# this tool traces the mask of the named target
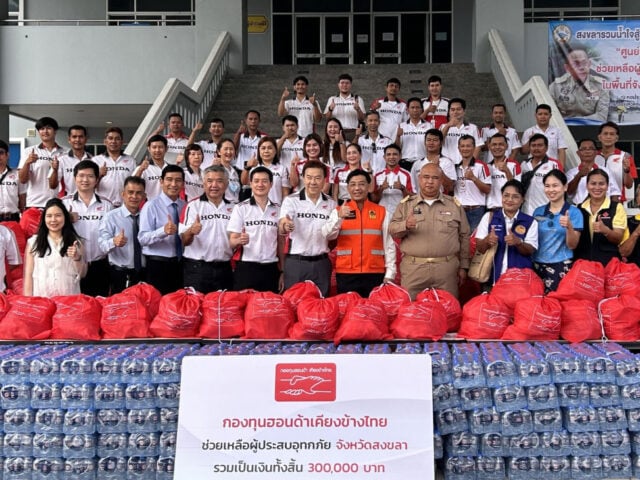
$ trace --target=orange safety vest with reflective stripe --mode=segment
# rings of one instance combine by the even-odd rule
[[[343,219],[337,242],[336,272],[349,274],[358,273],[385,273],[385,256],[383,238],[383,224],[386,212],[385,208],[366,200],[361,212],[352,200],[345,203],[356,213],[356,217],[352,219]]]

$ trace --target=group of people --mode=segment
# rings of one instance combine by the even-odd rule
[[[385,95],[365,107],[364,100],[351,92],[352,78],[346,73],[338,78],[338,94],[329,98],[323,111],[315,94],[307,96],[309,81],[301,75],[293,80],[294,97],[285,87],[276,110],[282,118],[282,135],[273,138],[260,131],[260,111],[248,110],[232,138],[225,137],[225,121],[216,117],[209,122],[207,139],[199,140],[200,123],[187,136],[180,114],[170,114],[167,135],[163,123],[147,141],[148,155],[139,163],[122,151],[123,133],[117,126],[106,129],[103,154],[92,156],[86,151],[87,129],[77,124],[68,128],[69,151],[56,144],[57,122],[47,116],[35,122],[41,143],[24,151],[17,173],[8,167],[8,145],[0,141],[0,221],[18,220],[27,207],[43,210],[38,231],[28,242],[24,257],[24,294],[46,296],[80,293],[107,296],[145,279],[165,294],[188,285],[204,293],[222,289],[279,291],[305,279],[315,282],[327,296],[333,267],[328,254],[335,248],[337,292],[356,291],[365,297],[377,285],[399,278],[412,297],[427,287],[441,288],[457,295],[470,264],[470,237],[474,230],[479,252],[497,246],[491,284],[509,267],[534,268],[544,280],[548,290],[553,290],[576,257],[606,262],[614,256],[639,259],[635,246],[640,233],[627,218],[623,207],[624,193],[637,176],[632,157],[616,148],[619,127],[610,121],[601,125],[598,138],[579,141],[581,165],[564,173],[566,145],[559,131],[550,125],[551,107],[538,105],[535,125],[525,131],[522,138],[505,121],[505,105],[493,105],[490,124],[482,130],[465,120],[466,100],[442,97],[442,79],[429,77],[429,98],[399,99],[400,81],[394,77],[386,82]],[[315,126],[325,118],[325,136],[315,134]]]

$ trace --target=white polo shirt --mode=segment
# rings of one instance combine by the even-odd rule
[[[368,135],[360,136],[358,140],[358,144],[361,148],[362,152],[361,164],[369,163],[373,172],[376,173],[384,169],[386,163],[384,159],[384,148],[394,142],[390,138],[379,133],[376,139],[374,140]]]
[[[502,197],[501,188],[507,181],[506,173],[496,168],[494,163],[488,164],[491,176],[491,183],[492,187],[490,192],[487,196],[487,208],[491,209],[496,208],[502,208]],[[507,159],[506,164],[514,179],[521,180],[521,171],[520,164],[516,161]]]
[[[148,201],[159,196],[162,191],[162,187],[160,183],[162,176],[162,170],[166,167],[166,163],[161,166],[157,165],[152,161],[147,168],[139,176],[145,180],[145,186],[146,200]]]
[[[434,104],[436,105],[436,111],[432,114],[427,115],[426,119],[434,124],[436,128],[440,128],[442,124],[446,123],[448,114],[449,99],[442,97],[435,101],[430,97],[422,99],[423,104],[423,108],[425,111],[429,108]]]
[[[624,188],[624,181],[623,160],[627,155],[629,158],[630,170],[629,174],[633,179],[637,179],[637,171],[634,160],[629,153],[616,149],[606,160],[600,151],[594,160],[598,165],[607,169],[610,175],[610,185],[615,182],[620,192],[621,201],[627,200],[626,195],[626,188]]]
[[[389,101],[387,97],[383,97],[376,100],[381,104],[376,111],[379,114],[380,118],[379,132],[386,137],[394,140],[397,135],[397,130],[401,123],[402,123],[408,119],[406,104],[403,100]]]
[[[165,155],[165,162],[172,164],[176,164],[177,159],[178,155],[183,155],[186,148],[188,144],[188,136],[181,132],[181,135],[177,137],[173,136],[173,134],[169,134],[164,137],[167,139],[167,151]]]
[[[585,175],[579,182],[576,191],[571,199],[573,203],[578,205],[585,201],[588,195],[587,186],[587,179]],[[608,196],[621,195],[620,189],[615,179],[609,169],[594,162],[592,169],[600,169],[609,175]],[[579,170],[579,166],[573,168],[566,172],[567,180],[569,184],[577,175]]]
[[[53,157],[64,155],[64,150],[57,144],[49,151],[42,143],[37,146],[29,147],[23,151],[19,165],[19,169],[25,164],[29,155],[34,152],[38,155],[38,159],[29,166],[29,177],[27,182],[26,197],[26,207],[43,207],[49,199],[56,195],[56,191],[49,187],[49,174]]]
[[[331,96],[328,100],[324,112],[325,114],[329,112],[329,108],[332,102],[334,102],[334,109],[332,113],[332,116],[340,121],[344,129],[353,129],[357,128],[359,123],[358,114],[354,107],[354,106],[357,101],[361,111],[365,113],[366,109],[363,99],[359,96],[349,94],[346,98],[340,95],[336,96]]]
[[[202,169],[199,175],[197,172],[190,173],[185,167],[184,172],[185,176],[184,183],[184,193],[187,200],[192,200],[200,197],[204,192],[203,180],[202,175]]]
[[[266,136],[266,134],[262,132],[258,132],[255,136],[252,137],[247,133],[240,135],[239,145],[237,150],[236,167],[241,171],[253,155],[257,158],[257,149],[258,143],[262,137]]]
[[[4,281],[6,274],[6,265],[18,265],[22,264],[22,259],[14,233],[8,228],[0,224],[0,292],[3,292],[7,289]]]
[[[525,201],[521,211],[531,216],[538,206],[544,205],[549,202],[544,192],[543,176],[550,171],[554,169],[562,170],[561,166],[556,160],[546,157],[546,161],[543,161],[542,165],[535,172],[534,176],[531,180],[530,185],[525,195]],[[528,160],[522,163],[521,168],[522,174],[533,170],[531,160]]]
[[[380,187],[386,180],[390,188],[386,189],[382,192],[379,204],[387,209],[387,215],[392,216],[397,206],[405,195],[401,190],[393,188],[393,184],[398,180],[405,186],[407,190],[406,194],[411,194],[414,190],[410,173],[406,170],[397,166],[393,170],[386,168],[376,174],[374,178],[377,187]]]
[[[350,199],[350,195],[347,188],[347,178],[351,170],[349,165],[345,165],[335,170],[333,174],[332,184],[334,185],[334,188],[338,188],[338,199],[345,200]]]
[[[514,148],[519,148],[522,146],[516,130],[512,127],[507,126],[506,128],[507,148],[505,154],[508,158]],[[498,133],[498,129],[492,124],[482,129],[482,139],[485,145],[489,145],[489,140],[494,134]],[[490,164],[493,160],[493,156],[490,150],[485,151],[485,162]]]
[[[439,165],[445,175],[451,180],[455,182],[457,178],[456,168],[452,160],[447,157],[439,156]],[[421,160],[414,162],[410,173],[411,175],[411,179],[416,190],[420,189],[419,188],[419,173],[422,167],[427,164],[432,163],[426,157]]]
[[[108,199],[115,206],[119,206],[123,203],[121,195],[124,188],[124,181],[127,177],[132,175],[136,167],[136,160],[132,156],[121,153],[117,159],[113,160],[107,152],[93,157],[93,161],[100,167],[105,166],[107,171],[106,175],[100,179],[96,192],[103,198]]]
[[[284,103],[284,107],[288,115],[294,115],[298,120],[298,133],[304,137],[314,132],[314,105],[309,100],[307,96],[301,101],[296,98],[286,100]],[[315,105],[320,109],[318,102],[316,101]]]
[[[212,165],[216,155],[217,149],[217,144],[210,139],[208,140],[202,140],[195,143],[200,146],[203,152],[203,161],[201,167],[202,171],[203,170]]]
[[[234,206],[227,228],[228,233],[242,233],[243,229],[249,236],[249,243],[241,247],[241,261],[264,263],[273,263],[278,261],[277,251],[278,237],[279,206],[269,201],[264,211],[254,202],[256,198],[252,197]]]
[[[304,141],[303,137],[299,136],[293,141],[288,140],[290,139],[285,139],[281,146],[279,157],[279,161],[289,172],[293,158],[297,155],[299,159],[303,159],[303,145]]]
[[[8,166],[4,171],[0,172],[0,214],[12,214],[19,213],[19,195],[25,193],[27,188],[26,184],[19,183],[19,173],[17,169],[8,169]]]
[[[458,149],[458,139],[464,135],[471,135],[475,140],[475,146],[479,147],[485,144],[480,136],[478,127],[474,124],[465,122],[458,127],[454,126],[449,128],[443,142],[441,154],[448,157],[456,164],[460,163],[462,159]],[[439,129],[443,130],[443,126]]]
[[[481,192],[474,182],[465,178],[465,170],[460,163],[456,167],[457,180],[454,186],[454,196],[459,201],[462,206],[485,206],[487,195]],[[476,159],[472,159],[468,167],[472,170],[473,174],[484,184],[491,185],[491,178],[489,168],[485,163]]]
[[[559,129],[553,126],[549,125],[546,130],[543,131],[538,125],[534,125],[523,132],[522,140],[522,144],[527,144],[532,136],[537,133],[545,135],[548,140],[548,146],[547,155],[551,158],[558,158],[559,149],[567,149],[567,144]]]
[[[220,261],[229,261],[233,254],[228,238],[227,227],[230,220],[234,205],[224,200],[217,206],[204,195],[189,202],[184,209],[178,232],[183,233],[196,221],[196,216],[199,215],[202,226],[201,232],[193,237],[193,242],[189,245],[184,247],[184,257],[194,260],[202,260],[207,262]]]
[[[316,256],[329,252],[328,241],[322,233],[322,227],[327,221],[331,213],[336,207],[335,201],[327,195],[321,193],[318,199],[315,203],[308,198],[303,188],[300,192],[289,195],[284,199],[280,212],[280,219],[284,218],[288,215],[293,220],[295,227],[293,231],[289,233],[289,254],[308,256]]]
[[[402,148],[402,158],[416,161],[417,160],[426,157],[426,152],[425,137],[427,130],[434,128],[433,124],[429,121],[421,120],[415,126],[410,119],[400,125],[403,131],[401,138]]]
[[[59,164],[58,169],[58,178],[59,186],[58,191],[66,194],[64,195],[73,195],[77,190],[75,183],[75,179],[73,174],[74,168],[81,160],[93,159],[92,155],[88,152],[84,152],[82,159],[75,157],[72,150],[70,150],[65,154],[58,157]]]
[[[100,224],[105,214],[113,208],[111,202],[94,194],[93,198],[88,206],[81,200],[76,192],[75,194],[66,196],[61,200],[67,209],[78,214],[79,218],[73,225],[79,236],[82,237],[86,262],[90,262],[102,259],[106,257],[106,253],[101,250],[99,243],[99,230]]]

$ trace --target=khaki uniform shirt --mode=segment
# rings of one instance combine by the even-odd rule
[[[389,230],[393,237],[401,238],[400,249],[404,255],[424,258],[443,257],[454,255],[460,258],[460,268],[469,269],[469,243],[470,229],[464,210],[452,197],[442,194],[431,206],[419,195],[407,196],[397,207],[390,223]],[[406,220],[412,211],[417,221],[416,229],[406,230]]]
[[[568,73],[556,79],[548,88],[563,117],[567,118],[574,117],[578,117],[595,120],[602,122],[607,121],[609,112],[610,96],[609,92],[603,89],[601,82],[598,77],[590,76],[585,85],[580,84]]]

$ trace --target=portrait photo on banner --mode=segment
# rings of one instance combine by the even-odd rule
[[[613,121],[619,124],[640,124],[640,20],[608,21],[573,21],[549,22],[549,91],[567,124],[572,125],[597,125],[607,121]]]

